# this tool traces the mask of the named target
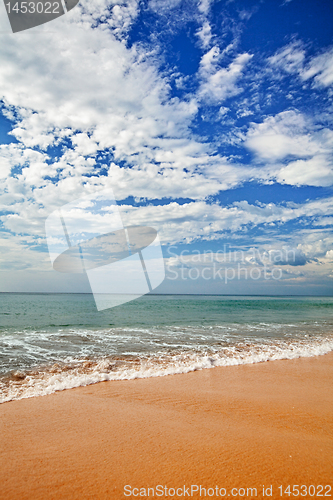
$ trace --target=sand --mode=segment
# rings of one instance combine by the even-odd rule
[[[288,485],[333,485],[333,353],[322,356],[231,367],[222,367],[181,375],[129,381],[107,382],[61,392],[48,396],[0,404],[1,445],[0,466],[0,497],[5,500],[98,499],[153,498],[169,498],[176,492],[175,498],[220,498],[224,494],[232,498],[254,498],[256,487],[258,498],[295,498],[281,493],[280,484],[285,491]],[[302,488],[300,498],[312,498],[313,488],[309,491]],[[325,495],[333,490],[316,488],[315,492]]]

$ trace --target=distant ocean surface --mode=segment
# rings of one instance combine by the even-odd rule
[[[216,366],[234,365],[325,354],[333,350],[333,297],[277,297],[162,295],[148,295],[115,308],[97,312],[92,294],[20,294],[0,293],[0,402],[45,395],[57,391],[108,380],[118,380],[160,376],[183,373]]]

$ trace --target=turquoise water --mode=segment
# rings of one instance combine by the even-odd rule
[[[43,395],[60,390],[101,381],[165,375],[218,366],[259,362],[271,359],[291,358],[324,354],[333,349],[333,297],[242,297],[171,295],[148,295],[115,308],[97,312],[92,294],[11,294],[1,293],[0,298],[0,401]]]

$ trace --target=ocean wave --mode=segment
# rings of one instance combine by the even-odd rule
[[[49,395],[55,392],[105,381],[129,380],[141,378],[158,377],[184,373],[221,366],[227,366],[258,363],[272,360],[291,359],[323,355],[333,350],[333,336],[318,337],[299,339],[295,341],[285,340],[274,340],[257,343],[245,342],[239,342],[223,347],[219,346],[204,349],[169,349],[168,351],[130,355],[78,359],[72,358],[48,365],[44,364],[32,370],[17,370],[0,379],[0,403],[27,398]]]

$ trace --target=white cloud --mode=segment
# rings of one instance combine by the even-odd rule
[[[41,188],[43,193],[51,191],[58,192],[58,199],[63,199],[64,192],[71,197],[72,189],[65,191],[72,181],[64,179],[76,177],[74,184],[79,194],[83,184],[103,184],[110,180],[86,177],[94,173],[96,151],[112,150],[115,162],[126,162],[132,169],[112,167],[112,182],[119,183],[119,191],[128,195],[157,197],[162,196],[174,196],[205,197],[238,183],[245,170],[228,164],[217,155],[210,155],[210,146],[197,140],[189,131],[189,127],[198,110],[196,98],[170,99],[168,81],[158,74],[154,61],[147,58],[142,50],[137,48],[128,49],[101,26],[91,31],[88,22],[95,14],[88,13],[70,20],[70,24],[55,24],[53,32],[39,33],[37,46],[35,34],[12,38],[10,44],[5,44],[0,56],[1,73],[0,86],[7,109],[7,115],[16,122],[13,132],[23,148],[38,147],[42,149],[59,144],[64,138],[71,142],[73,148],[64,148],[59,157],[50,165],[30,158],[19,178],[23,185]],[[214,81],[214,99],[237,92],[235,83],[250,55],[244,54],[237,57],[226,69],[215,70],[207,68],[202,70],[202,77],[207,76],[205,92]],[[53,187],[42,178],[46,175],[59,176],[58,187]],[[215,176],[202,176],[210,167]],[[8,167],[3,167],[4,177],[8,174]],[[8,154],[13,154],[17,158],[17,152],[11,149]],[[47,205],[52,198],[46,198]]]
[[[199,0],[198,4],[198,8],[199,12],[205,15],[207,15],[209,12],[212,1],[213,0]]]
[[[333,250],[329,250],[325,253],[327,254],[325,255],[330,262],[333,262]]]
[[[206,49],[209,47],[212,37],[211,27],[208,21],[206,19],[203,24],[196,33],[200,40],[203,48]]]
[[[258,160],[273,165],[268,169],[279,182],[296,185],[330,186],[333,182],[332,158],[333,148],[333,132],[326,128],[318,130],[316,126],[310,119],[295,111],[286,111],[269,117],[259,124],[252,124],[245,138],[245,146],[256,154]],[[284,165],[276,163],[285,159],[288,163]]]
[[[317,226],[322,226],[333,225],[333,217],[322,217],[312,223]]]
[[[324,264],[330,263],[332,253],[333,243],[333,237],[331,231],[316,230],[314,231],[300,231],[297,236],[298,242],[296,243],[298,251],[305,255],[308,260],[313,260],[316,266],[318,267]]]
[[[333,214],[332,199],[295,205],[253,204],[243,201],[226,206],[203,201],[211,196],[251,180],[276,181],[296,185],[331,185],[332,131],[318,128],[309,118],[295,111],[285,111],[251,126],[247,133],[237,131],[245,146],[256,155],[254,162],[248,165],[238,164],[236,155],[232,159],[216,154],[215,146],[193,134],[191,127],[200,107],[206,104],[219,105],[221,122],[227,112],[233,113],[234,107],[223,106],[225,100],[242,92],[242,78],[252,57],[248,52],[231,57],[236,44],[230,44],[223,52],[216,46],[208,50],[214,40],[209,16],[210,0],[201,0],[198,4],[200,28],[197,34],[205,51],[198,70],[199,89],[181,99],[171,97],[168,75],[160,73],[156,53],[142,46],[126,47],[126,34],[139,13],[139,0],[83,0],[65,19],[52,23],[52,30],[4,38],[0,55],[0,87],[7,117],[14,123],[13,133],[19,143],[0,146],[0,209],[8,215],[0,215],[1,226],[7,231],[27,236],[15,236],[5,233],[1,246],[2,263],[10,268],[48,269],[47,254],[36,251],[44,241],[44,220],[54,209],[85,194],[107,187],[113,188],[118,200],[131,196],[148,199],[191,198],[193,202],[135,208],[122,206],[124,218],[131,224],[152,225],[158,229],[163,242],[192,242],[197,239],[218,240],[223,234],[236,239],[254,227],[265,225],[268,235],[280,239],[278,225],[302,217],[318,221]],[[272,57],[270,66],[295,74],[318,85],[328,85],[330,81],[331,53],[308,60],[301,45],[295,44]],[[328,240],[316,251],[315,242],[299,236],[300,252],[317,257],[319,251],[330,257]],[[151,0],[150,9],[166,11],[178,6],[179,0],[163,1]],[[250,100],[238,104],[237,116],[248,116],[255,105]],[[46,153],[49,146],[61,146],[54,159]],[[97,154],[109,152],[113,154],[97,161]],[[178,85],[182,85],[186,78],[179,74]],[[103,168],[103,175],[98,175],[99,163]],[[245,20],[250,13],[241,14]]]
[[[261,123],[252,125],[247,134],[245,142],[246,146],[261,158],[267,161],[276,161],[290,155],[306,157],[318,152],[318,146],[310,135],[306,134],[306,124],[304,116],[294,111],[286,111],[273,116],[268,117]]]
[[[75,149],[65,149],[49,169],[50,175],[58,171],[60,178],[76,175],[78,185],[82,184],[81,176],[93,173],[94,159],[86,156],[94,156],[98,150],[112,150],[116,161],[124,161],[147,172],[148,178],[153,178],[160,169],[196,170],[199,166],[211,162],[206,144],[201,143],[190,137],[188,126],[198,110],[195,100],[168,100],[168,84],[158,74],[153,61],[145,61],[142,53],[134,48],[130,50],[101,28],[92,30],[72,22],[69,29],[62,25],[57,25],[53,33],[40,33],[37,46],[35,36],[28,35],[11,39],[11,43],[5,44],[0,56],[1,73],[0,85],[9,116],[17,119],[13,134],[21,143],[19,148],[5,148],[6,159],[1,173],[5,178],[9,171],[9,162],[17,162],[17,154],[23,155],[23,146],[27,149],[37,146],[43,149],[50,145],[57,145],[64,137],[71,141]],[[37,183],[36,170],[31,157],[31,175],[27,169],[22,180],[41,187],[45,182]],[[139,175],[126,173],[127,181],[139,179]],[[181,179],[182,173],[168,176]],[[208,184],[200,178],[200,184]],[[214,193],[218,187],[215,181]],[[41,168],[40,177],[45,172]],[[161,164],[159,169],[154,162]],[[212,160],[219,163],[219,158]]]
[[[92,2],[89,0],[80,0],[80,3],[70,13],[66,15],[66,19],[61,18],[60,22],[73,22],[89,29],[91,25],[99,25],[100,28],[106,30],[111,29],[113,34],[119,39],[125,37],[130,27],[137,17],[139,13],[139,0],[95,0]],[[52,29],[55,26],[53,21]],[[50,31],[47,26],[47,31]]]
[[[137,48],[128,49],[101,26],[91,31],[89,24],[95,13],[89,13],[77,18],[73,16],[68,27],[65,23],[55,24],[54,32],[39,33],[37,45],[35,35],[11,38],[11,43],[5,44],[0,55],[1,74],[0,85],[8,117],[15,121],[14,134],[21,144],[1,147],[5,158],[2,167],[3,184],[0,188],[0,203],[15,213],[6,223],[13,231],[21,231],[26,221],[26,202],[42,205],[46,214],[55,207],[79,197],[83,192],[110,186],[114,188],[118,197],[135,196],[152,198],[175,197],[205,198],[255,175],[254,171],[233,164],[218,155],[212,155],[210,145],[198,141],[189,131],[189,126],[199,107],[194,97],[183,100],[169,98],[168,81],[158,74],[154,61],[147,58],[142,50]],[[226,70],[226,85],[217,92],[232,93],[237,76],[250,56],[242,54]],[[114,162],[106,161],[104,167],[108,175],[94,177],[97,151],[113,151]],[[47,154],[30,149],[37,146],[42,149],[60,144],[65,138],[69,143],[49,165]],[[14,179],[7,176],[14,165],[20,168]],[[28,212],[29,220],[40,215]],[[210,70],[206,64],[206,73],[213,77]],[[129,168],[119,166],[124,160]]]
[[[303,185],[318,186],[329,186],[333,185],[333,163],[328,160],[324,155],[317,155],[312,158],[307,160],[298,160],[290,162],[287,166],[281,168],[278,172],[276,176],[277,181],[283,183],[299,186]]]
[[[201,58],[199,73],[201,77],[201,85],[198,92],[199,97],[209,103],[220,103],[229,97],[236,95],[243,90],[237,86],[237,81],[242,75],[246,64],[251,60],[252,56],[251,54],[245,53],[239,55],[230,63],[228,67],[220,67],[221,54],[218,47],[214,46]]]
[[[46,252],[42,254],[38,245],[41,240],[16,235],[14,236],[9,233],[1,232],[0,249],[0,272],[6,270],[21,270],[25,269],[34,270],[50,270],[50,261],[48,253]]]
[[[301,73],[301,77],[303,80],[307,80],[314,77],[314,82],[316,86],[320,86],[325,87],[333,85],[333,48],[320,55],[312,58],[308,64]]]
[[[180,204],[173,202],[167,205],[148,206],[137,208],[126,206],[121,206],[122,216],[125,224],[137,224],[150,225],[158,229],[162,243],[179,243],[183,241],[190,242],[198,238],[209,240],[218,239],[230,231],[237,237],[237,232],[245,230],[249,226],[253,226],[285,223],[303,217],[314,218],[325,214],[333,215],[333,198],[328,198],[320,201],[312,201],[302,204],[296,204],[278,205],[273,203],[256,205],[250,204],[246,201],[236,202],[228,206],[222,206],[218,204],[210,204],[202,201]]]
[[[293,42],[279,50],[272,56],[268,58],[269,64],[275,68],[278,68],[289,73],[300,73],[303,68],[306,53],[300,42]]]
[[[134,193],[128,190],[128,184],[135,184],[137,193],[141,196],[156,198],[173,194],[173,197],[186,197],[196,192],[199,198],[205,197],[208,193],[218,189],[219,185],[213,177],[221,178],[223,169],[227,172],[227,165],[213,168],[209,175],[191,176],[181,171],[167,170],[160,176],[151,169],[147,170],[122,169],[113,164],[108,177],[87,177],[85,185],[78,185],[76,177],[66,177],[56,185],[50,182],[32,192],[28,190],[22,194],[16,192],[22,184],[19,179],[12,179],[10,184],[11,200],[4,200],[3,207],[7,206],[11,213],[0,218],[5,229],[13,232],[43,236],[45,219],[53,209],[67,202],[78,198],[88,192],[93,193],[98,189],[119,186],[115,193],[117,198],[122,199]],[[152,225],[159,230],[163,241],[191,241],[197,238],[210,239],[218,238],[221,231],[231,231],[236,233],[249,226],[264,224],[278,224],[302,217],[316,218],[333,214],[333,199],[329,198],[298,205],[277,205],[273,203],[257,205],[252,205],[245,201],[237,202],[227,207],[200,201],[181,204],[174,202],[167,205],[147,206],[137,208],[122,206],[126,224],[137,224]],[[232,183],[233,169],[227,182]]]
[[[241,9],[243,10],[239,11],[239,16],[242,21],[248,21],[252,16],[257,9],[258,8],[255,8],[251,10]]]
[[[9,176],[14,168],[21,170],[21,176],[26,180],[29,178],[28,184],[32,185],[39,185],[45,175],[51,175],[55,172],[53,167],[48,165],[45,161],[49,158],[46,154],[27,148],[23,148],[21,145],[13,144],[7,145],[0,145],[0,157],[1,161],[0,166],[0,179],[2,179],[2,184],[9,180]],[[0,193],[1,191],[1,183],[0,185]]]
[[[164,92],[163,85],[152,65],[138,62],[139,54],[134,50],[130,51],[102,30],[90,30],[88,37],[86,30],[71,24],[70,29],[50,34],[40,35],[40,44],[36,47],[34,36],[27,35],[23,38],[15,38],[11,44],[4,44],[8,49],[1,52],[1,65],[3,69],[0,83],[5,102],[19,110],[18,126],[14,130],[15,136],[27,146],[37,145],[43,148],[57,139],[60,130],[67,128],[73,131],[102,130],[113,132],[111,139],[118,137],[131,123],[135,127],[139,121],[143,123],[151,116],[151,133],[166,133],[161,128],[166,126],[163,121],[156,118],[163,108],[161,102]],[[187,113],[183,106],[179,113]],[[176,102],[170,111],[177,108]],[[140,80],[140,85],[135,84]]]
[[[149,0],[149,8],[157,12],[158,12],[162,10],[167,10],[172,9],[176,7],[180,4],[182,0]]]
[[[284,72],[297,74],[302,81],[312,80],[314,87],[330,87],[333,83],[333,48],[329,48],[321,54],[310,58],[306,58],[306,52],[300,41],[297,42],[293,42],[279,50],[279,51],[268,59],[269,64],[275,69],[279,69]]]

